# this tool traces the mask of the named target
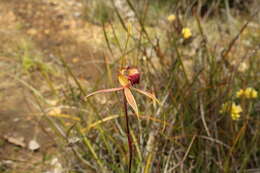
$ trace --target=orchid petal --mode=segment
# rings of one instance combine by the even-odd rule
[[[113,92],[118,91],[123,89],[123,87],[118,87],[120,88],[116,88],[104,89],[93,92],[87,95],[85,98],[89,97],[95,94],[102,93]]]
[[[130,88],[148,97],[154,101],[156,101],[160,106],[161,104],[154,94],[141,90],[133,87]]]
[[[118,77],[119,82],[123,87],[124,85],[124,87],[129,85],[130,83],[130,82],[127,77],[121,74],[119,74]]]
[[[124,89],[124,93],[127,101],[130,106],[131,106],[135,113],[136,113],[137,117],[139,117],[139,114],[137,105],[134,97],[131,92],[129,88],[125,87]]]

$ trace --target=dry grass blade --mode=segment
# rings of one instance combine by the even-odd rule
[[[224,52],[223,53],[222,58],[226,58],[229,53],[231,50],[235,43],[239,38],[243,32],[247,27],[249,24],[258,13],[260,11],[255,11],[257,12],[254,12],[252,16],[250,18],[242,27],[239,32],[231,41],[228,46],[227,50]]]
[[[85,133],[92,129],[97,127],[97,126],[101,124],[109,121],[112,120],[122,117],[124,116],[122,115],[113,115],[109,116],[100,120],[97,121],[93,123],[82,129],[81,128],[82,133]],[[151,116],[146,116],[148,115],[143,116],[139,115],[140,118],[143,119],[147,119],[158,123],[165,124],[167,125],[165,126],[169,126],[170,125],[169,123],[159,119],[155,118]],[[64,118],[66,118],[65,116]]]
[[[149,173],[152,163],[153,157],[154,157],[154,153],[152,152],[150,152],[147,158],[147,160],[145,166],[144,173]]]
[[[129,88],[124,88],[124,92],[126,99],[128,103],[132,108],[136,114],[137,116],[138,117],[139,117],[139,113],[137,105],[133,95],[132,94]]]
[[[193,144],[195,139],[195,138],[198,136],[194,135],[191,141],[185,154],[182,160],[172,168],[168,171],[171,172],[178,167],[182,165],[187,158],[188,155]]]
[[[99,125],[103,123],[117,118],[122,117],[122,114],[121,116],[119,115],[113,115],[109,116],[105,118],[95,122],[89,125],[88,127],[81,129],[82,133],[88,132],[90,129],[94,128]]]
[[[64,118],[73,120],[77,121],[80,121],[80,118],[67,114],[47,114],[48,116],[55,117]]]

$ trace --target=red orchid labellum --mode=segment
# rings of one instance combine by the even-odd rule
[[[132,85],[137,84],[139,84],[140,80],[140,73],[137,68],[129,68],[127,69],[128,75],[128,79],[131,83]]]
[[[159,102],[156,97],[152,94],[148,92],[132,87],[134,86],[132,85],[139,84],[140,80],[140,73],[138,69],[134,67],[127,67],[120,70],[118,76],[118,80],[121,85],[121,87],[108,89],[99,90],[92,93],[86,96],[86,98],[95,94],[102,93],[111,92],[115,91],[124,90],[124,94],[128,103],[134,111],[137,116],[139,116],[138,108],[134,97],[131,91],[131,89],[132,89],[146,96],[159,103]]]

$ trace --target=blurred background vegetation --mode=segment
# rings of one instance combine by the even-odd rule
[[[7,173],[69,172],[74,173],[90,172],[119,173],[127,173],[129,166],[129,151],[124,111],[123,96],[121,92],[99,94],[86,98],[88,94],[101,89],[120,87],[117,76],[121,68],[128,66],[136,67],[141,73],[140,85],[133,86],[156,96],[160,104],[131,89],[141,115],[138,119],[129,104],[128,109],[130,133],[133,144],[132,172],[144,173],[215,172],[241,172],[256,173],[260,171],[260,102],[259,98],[260,86],[259,74],[260,64],[260,13],[259,0],[94,0],[69,1],[65,0],[0,0],[0,6],[0,70],[0,77],[2,81],[0,85],[0,99],[1,103],[0,114],[0,172]]]

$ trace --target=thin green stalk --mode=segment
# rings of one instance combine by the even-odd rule
[[[113,51],[110,44],[108,36],[106,30],[105,25],[106,24],[102,23],[102,28],[106,43],[107,46],[111,54],[113,55]]]
[[[131,0],[126,0],[127,3],[130,8],[134,13],[137,19],[138,23],[139,23],[141,28],[141,32],[143,32],[147,38],[147,39],[151,44],[152,46],[153,44],[153,43],[148,33],[145,28],[144,23],[140,17],[139,16],[133,5],[130,1]]]
[[[121,57],[121,68],[123,68],[125,66],[126,62],[127,48],[130,37],[130,31],[128,30],[127,34],[127,38],[123,52],[123,53]]]
[[[189,84],[189,81],[188,76],[185,70],[184,64],[183,63],[183,59],[182,61],[181,56],[178,48],[175,39],[173,42],[173,45],[177,55],[178,61],[179,62],[181,67],[184,74],[185,80],[186,80],[186,84]]]
[[[47,72],[46,72],[42,70],[40,71],[42,75],[46,81],[54,95],[57,95],[56,89],[55,88]]]
[[[133,131],[131,130],[130,130],[132,138],[133,138],[133,141],[136,148],[136,150],[138,154],[139,161],[141,164],[143,159],[142,156],[141,151],[139,146],[138,143],[136,136],[135,136]]]
[[[114,39],[115,37],[115,42],[121,53],[123,52],[123,48],[122,48],[119,40],[117,35],[116,34],[115,29],[112,23],[110,23],[111,28],[113,33]]]

